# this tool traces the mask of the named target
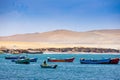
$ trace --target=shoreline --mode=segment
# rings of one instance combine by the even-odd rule
[[[101,54],[99,55],[105,54],[116,55],[120,55],[120,53],[94,53],[90,52],[92,53],[79,52],[74,52],[76,53],[72,52],[70,53],[64,52],[45,52],[42,54],[52,54],[50,55],[55,54],[64,54],[62,55],[67,54],[91,54],[89,55]],[[20,55],[25,54],[32,54],[30,53],[21,53],[20,54],[16,54],[14,55],[19,55],[22,54]],[[14,54],[12,53],[0,53],[3,54]],[[34,55],[33,53],[32,55]],[[41,53],[40,55],[42,55]],[[36,54],[35,53],[35,55],[36,55]]]
[[[79,52],[74,52],[76,53],[72,52],[70,53],[68,52],[45,52],[42,54],[111,54],[115,55],[113,54],[120,55],[120,53],[95,53],[89,52],[91,53]]]
[[[0,52],[3,53],[7,53],[20,54],[24,53],[37,54],[47,54],[45,53],[50,54],[87,54],[85,53],[92,54],[104,54],[102,53],[107,54],[116,54],[114,53],[119,54],[120,52],[120,50],[105,48],[90,48],[86,47],[88,48],[82,47],[75,47],[71,48],[67,47],[68,48],[44,48],[30,49],[32,48],[28,49],[14,49],[0,48]]]
[[[99,53],[101,54],[106,53],[104,54],[109,53],[111,54],[120,53],[120,49],[109,48],[99,47],[95,46],[97,47],[93,47],[85,46],[87,47],[80,45],[75,45],[69,46],[71,45],[67,46],[69,45],[61,45],[63,46],[59,45],[51,44],[51,45],[47,43],[41,44],[40,42],[39,44],[36,42],[35,44],[34,42],[31,44],[30,45],[31,42],[26,43],[22,42],[11,42],[10,43],[8,42],[4,44],[1,44],[1,41],[0,44],[0,51],[8,53],[17,53],[15,54],[24,53],[32,53],[30,54],[34,53],[37,54],[35,53],[40,53],[42,54],[43,52],[54,53],[58,53],[67,54],[65,53],[73,54],[71,53],[77,54],[86,53],[84,54],[88,53],[92,54],[96,53],[94,54]],[[11,47],[6,47],[9,45],[7,44],[11,44],[9,46]],[[19,43],[19,45],[22,45],[18,47],[18,44]],[[38,44],[39,46],[37,46]],[[28,47],[29,45],[29,49]],[[35,47],[36,46],[38,47]],[[24,48],[25,47],[27,48]]]

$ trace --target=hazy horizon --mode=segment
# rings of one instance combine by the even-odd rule
[[[69,31],[80,32],[84,32],[95,31],[108,30],[120,30],[120,29],[104,29],[92,30],[82,31],[78,31],[65,29],[54,29],[56,30],[51,30],[40,32],[30,32],[26,33],[28,32],[22,33],[20,33],[8,35],[0,35],[0,37],[4,37],[16,35],[27,34],[42,33],[43,33],[55,31],[61,30],[62,32],[62,30]]]
[[[36,1],[30,0],[0,0],[0,36],[8,36],[16,34],[34,33],[37,32],[44,32],[62,29],[76,31],[80,32],[87,31],[95,30],[110,29],[120,29],[120,0],[115,1],[113,0],[70,0],[72,1],[66,0],[62,0],[58,1],[54,0],[34,0]]]

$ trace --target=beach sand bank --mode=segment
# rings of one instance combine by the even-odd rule
[[[0,47],[5,47],[11,49],[24,49],[33,48],[31,49],[40,48],[62,48],[71,47],[69,48],[76,47],[87,47],[91,48],[89,47],[94,48],[107,48],[116,49],[120,49],[120,45],[118,44],[66,44],[68,43],[64,44],[56,43],[57,44],[53,43],[49,43],[45,42],[47,43],[41,42],[24,42],[10,41],[0,41]]]

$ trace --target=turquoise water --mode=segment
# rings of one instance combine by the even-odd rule
[[[120,54],[28,54],[28,57],[37,57],[38,59],[39,60],[35,63],[33,62],[31,63],[26,65],[24,64],[14,64],[16,63],[9,61],[11,60],[6,60],[3,58],[7,55],[5,54],[0,54],[0,80],[120,80],[120,63],[116,65],[108,64],[80,64],[79,58],[92,58],[96,59],[107,58],[112,58],[119,57],[120,59]],[[75,58],[74,62],[70,63],[62,63],[64,62],[58,63],[54,63],[48,62],[48,64],[56,64],[59,66],[55,69],[44,69],[40,67],[40,65],[43,61],[47,59],[47,57],[65,58],[73,57],[72,56],[76,57]]]

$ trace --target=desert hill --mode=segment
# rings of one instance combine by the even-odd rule
[[[97,30],[82,32],[78,32],[66,30],[59,30],[51,31],[40,33],[34,33],[24,34],[20,34],[9,36],[0,37],[0,41],[5,42],[5,41],[10,42],[8,41],[17,42],[26,42],[33,43],[35,42],[39,43],[43,43],[58,45],[58,44],[64,46],[64,45],[75,46],[75,45],[78,46],[83,46],[87,47],[88,44],[88,47],[102,47],[115,48],[119,48],[120,50],[120,29],[112,29],[110,30]]]

